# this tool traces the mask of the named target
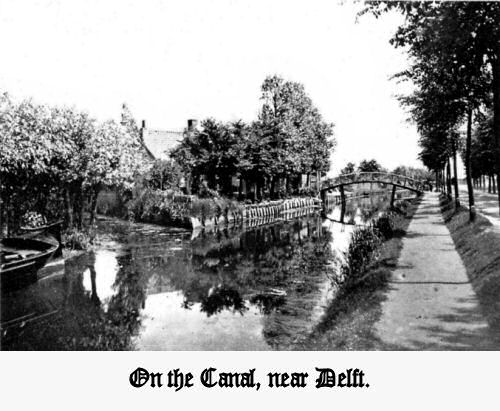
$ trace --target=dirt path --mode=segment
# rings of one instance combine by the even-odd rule
[[[403,242],[403,246],[397,267],[394,271],[386,301],[382,302],[382,314],[375,328],[375,333],[383,347],[387,349],[419,349],[447,350],[498,349],[499,347],[489,335],[489,329],[478,305],[478,301],[466,274],[466,270],[459,255],[455,249],[453,241],[441,215],[437,193],[427,193],[415,214]]]

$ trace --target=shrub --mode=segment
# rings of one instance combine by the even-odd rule
[[[143,187],[138,189],[134,190],[133,197],[128,204],[128,210],[129,218],[138,221],[155,223],[167,225],[180,225],[182,226],[186,224],[185,220],[189,217],[190,203],[186,201],[185,197],[172,190],[155,190]]]
[[[189,217],[194,217],[198,218],[203,222],[214,217],[218,218],[222,216],[227,217],[229,213],[235,214],[243,212],[238,202],[220,197],[210,198],[201,198],[192,196],[188,196],[173,190],[154,190],[142,187],[142,188],[134,190],[133,197],[128,204],[128,216],[133,220],[153,223],[165,225],[184,226],[189,226]]]
[[[346,286],[354,284],[360,279],[362,275],[377,255],[377,251],[382,241],[377,229],[372,226],[367,226],[365,227],[358,228],[353,231],[348,249],[345,253],[345,264],[341,267],[342,278]]]
[[[396,202],[392,210],[399,214],[407,214],[408,209],[411,203],[407,200],[401,200]]]
[[[182,172],[180,166],[176,163],[170,160],[165,160],[157,159],[143,178],[142,184],[154,190],[180,189],[182,177]]]
[[[373,227],[383,240],[386,240],[392,237],[394,233],[394,222],[393,224],[394,216],[390,213],[384,213],[376,219],[372,224]]]
[[[369,225],[364,227],[358,228],[353,231],[348,249],[344,254],[345,261],[341,268],[341,273],[340,278],[335,280],[336,283],[344,283],[345,286],[349,287],[359,282],[371,263],[378,258],[378,251],[383,241],[390,239],[400,230],[399,226],[402,219],[396,212],[384,212]],[[411,203],[405,200],[398,205],[400,213],[405,213]]]
[[[63,237],[63,241],[65,248],[72,250],[88,250],[91,246],[95,237],[95,232],[90,230],[79,230],[75,228],[69,228],[64,232]]]
[[[313,187],[301,187],[299,190],[299,195],[302,196],[315,197],[317,194],[317,190]]]
[[[100,192],[97,199],[97,206],[96,210],[98,214],[102,214],[122,218],[127,216],[127,208],[126,204],[127,200],[130,196],[130,192],[115,187],[113,188],[108,188]]]

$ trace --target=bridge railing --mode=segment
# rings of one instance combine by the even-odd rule
[[[344,174],[333,178],[327,179],[322,182],[322,189],[326,189],[345,184],[345,185],[349,184],[365,182],[372,182],[392,184],[419,191],[423,191],[424,182],[405,176],[391,173],[379,172],[359,172],[361,173]]]

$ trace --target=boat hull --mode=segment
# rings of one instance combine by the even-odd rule
[[[57,250],[59,246],[45,241],[26,238],[5,238],[1,240],[1,253],[2,251],[0,270],[0,278],[2,287],[7,286],[23,285],[27,282],[33,281],[37,279],[37,272],[44,266]]]

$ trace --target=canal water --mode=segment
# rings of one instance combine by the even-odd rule
[[[238,228],[208,232],[189,232],[163,227],[107,220],[100,221],[98,239],[93,251],[50,264],[40,274],[38,282],[18,290],[2,290],[1,307],[1,349],[65,350],[69,349],[116,350],[252,350],[291,349],[314,330],[335,293],[332,283],[349,242],[350,235],[356,224],[363,224],[388,206],[388,194],[350,200],[344,209],[338,207],[331,209],[326,220],[318,214],[251,228]]]

